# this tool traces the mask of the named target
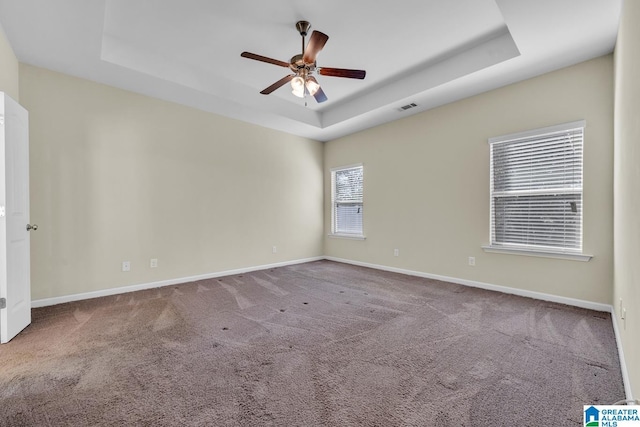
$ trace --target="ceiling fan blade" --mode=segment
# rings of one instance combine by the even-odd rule
[[[294,75],[288,75],[274,83],[260,92],[261,94],[266,95],[267,95],[271,93],[293,79]]]
[[[318,85],[318,88],[314,95],[313,95],[317,102],[320,103],[324,102],[328,99],[322,89],[319,85],[316,79],[312,76],[309,76],[306,85],[307,89],[311,94],[311,91],[309,87],[309,81],[311,81]]]
[[[322,75],[336,77],[352,78],[357,79],[364,79],[366,75],[366,70],[359,70],[345,69],[335,68],[323,67],[318,70],[318,74]]]
[[[329,37],[325,34],[318,31],[314,31],[311,36],[304,53],[303,60],[305,64],[315,64],[317,54],[322,50],[327,41]]]
[[[248,52],[243,52],[242,51],[241,56],[246,58],[255,60],[280,66],[288,68],[290,65],[289,63],[282,61],[255,54]]]

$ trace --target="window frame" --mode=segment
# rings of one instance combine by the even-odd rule
[[[366,238],[364,234],[364,214],[362,211],[362,226],[360,232],[351,233],[347,232],[337,232],[336,203],[342,203],[347,204],[351,203],[360,204],[363,210],[364,208],[364,166],[362,162],[357,164],[354,164],[331,168],[330,171],[331,199],[331,229],[329,235],[331,237],[344,238],[358,240],[365,240]],[[338,172],[358,168],[362,169],[362,197],[360,201],[352,202],[354,201],[340,201],[336,202],[336,173]]]
[[[581,185],[579,190],[572,188],[568,193],[579,194],[581,206],[580,217],[580,228],[579,232],[580,248],[546,246],[538,244],[531,244],[500,242],[495,242],[496,232],[495,228],[496,220],[494,205],[494,172],[495,160],[493,156],[493,150],[494,144],[503,144],[516,143],[523,140],[537,138],[543,139],[553,134],[582,128],[582,144],[581,163],[582,175],[584,170],[584,148],[586,120],[572,122],[505,135],[489,139],[490,157],[489,164],[490,168],[489,209],[489,244],[481,246],[485,252],[503,253],[584,261],[589,261],[593,256],[583,253],[584,221],[583,213],[584,209],[584,182],[581,176]],[[547,190],[534,189],[520,191],[519,195],[528,196],[540,195],[551,196],[566,193],[567,189],[557,188],[551,188]],[[510,196],[504,194],[505,198]]]

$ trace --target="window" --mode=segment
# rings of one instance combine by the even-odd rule
[[[363,165],[355,165],[346,167],[331,169],[332,198],[332,235],[361,238],[363,237],[363,223],[362,219],[363,211]]]
[[[585,122],[581,121],[490,139],[490,246],[484,249],[503,249],[507,251],[522,251],[532,254],[566,254],[568,258],[588,260],[590,256],[571,256],[571,254],[581,255],[582,250],[583,176],[583,139]]]

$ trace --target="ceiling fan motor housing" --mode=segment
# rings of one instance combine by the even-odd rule
[[[298,73],[301,70],[305,69],[309,72],[313,71],[316,67],[316,63],[310,64],[305,64],[303,58],[303,54],[299,54],[292,57],[290,61],[290,69],[294,72]]]

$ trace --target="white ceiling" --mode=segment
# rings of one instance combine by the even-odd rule
[[[332,0],[313,2],[306,0],[245,0],[223,1],[197,0],[0,0],[0,23],[20,61],[309,138],[326,141],[411,114],[609,53],[614,49],[622,0],[402,0],[398,1]],[[312,97],[303,100],[292,95],[288,84],[267,96],[258,93],[290,72],[284,68],[240,57],[240,52],[247,51],[287,62],[301,51],[301,39],[294,26],[298,20],[310,21],[313,28],[329,35],[329,40],[317,58],[318,66],[367,70],[365,81],[324,76],[317,77],[329,100],[318,105]],[[399,107],[414,102],[419,106],[401,113]]]

